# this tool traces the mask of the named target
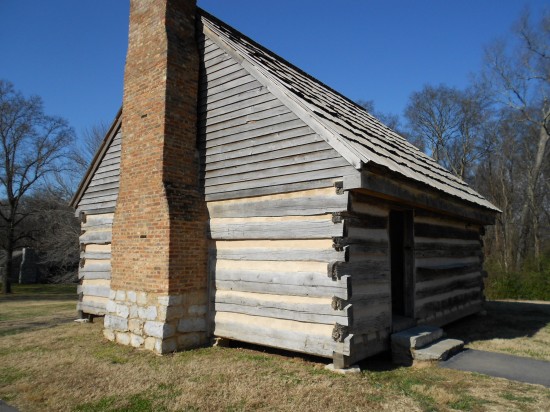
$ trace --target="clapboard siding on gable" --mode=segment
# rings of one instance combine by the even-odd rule
[[[109,142],[103,157],[97,161],[99,161],[97,168],[76,206],[77,212],[98,212],[110,210],[114,210],[119,189],[119,185],[121,142],[122,139],[120,126],[112,138]]]
[[[207,201],[244,197],[311,188],[326,187],[334,180],[358,172],[325,141],[284,105],[234,59],[222,50],[210,39],[203,36],[201,50],[204,62],[201,68],[199,111],[199,143],[205,191]],[[302,187],[290,186],[301,183]]]

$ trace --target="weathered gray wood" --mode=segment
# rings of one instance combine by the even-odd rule
[[[272,95],[266,91],[265,92],[256,96],[248,98],[244,100],[237,100],[232,103],[215,109],[211,109],[204,111],[199,114],[199,124],[208,125],[238,117],[251,113],[258,109],[263,110],[278,106],[281,104]]]
[[[255,175],[259,178],[274,174],[266,171],[269,169],[281,169],[281,175],[283,170],[291,173],[295,173],[301,170],[308,170],[307,167],[313,162],[321,162],[328,167],[333,167],[343,165],[342,161],[332,149],[324,150],[272,159],[261,162],[249,163],[247,158],[247,163],[242,163],[241,165],[214,170],[207,170],[205,176],[206,180],[215,184],[218,182],[224,183],[230,178],[227,176],[239,175],[239,178],[245,179]],[[226,177],[228,179],[221,179]]]
[[[105,185],[104,184],[114,183],[119,184],[120,177],[119,174],[113,174],[113,176],[102,177],[102,178],[95,176],[90,183],[89,187]]]
[[[324,287],[340,291],[348,289],[348,278],[344,277],[338,280],[333,280],[327,277],[325,273],[319,272],[267,272],[263,270],[238,270],[234,269],[216,268],[216,281],[230,281],[246,283],[261,283],[273,285],[306,286],[310,288],[315,288]],[[311,295],[302,295],[306,297]]]
[[[93,215],[109,213],[114,213],[115,209],[114,205],[113,207],[108,207],[92,209],[87,209],[85,210],[80,208],[76,209],[75,214],[76,217],[79,217],[81,212],[86,214],[89,215]]]
[[[297,174],[319,170],[331,169],[343,167],[347,167],[346,161],[339,157],[334,158],[332,150],[326,152],[317,152],[310,156],[297,156],[293,158],[287,158],[280,160],[269,161],[262,164],[254,164],[248,165],[239,170],[251,170],[247,172],[223,175],[217,171],[217,177],[210,177],[207,172],[205,180],[206,186],[216,186],[236,182],[254,181],[271,177],[284,175]],[[304,163],[294,163],[302,161],[303,159]],[[227,173],[232,173],[231,168]],[[327,155],[320,155],[322,153]]]
[[[213,146],[205,150],[206,158],[206,163],[215,167],[215,162],[219,162],[251,156],[250,161],[253,161],[252,156],[263,153],[299,146],[323,142],[321,138],[312,133],[310,129],[296,122],[295,127],[282,130],[274,134],[268,134],[260,136],[254,136],[249,139],[236,141],[228,141],[220,146]]]
[[[251,82],[238,87],[224,94],[220,94],[212,96],[206,95],[199,99],[199,114],[205,111],[213,110],[222,107],[250,98],[268,93],[267,88],[256,82],[251,81]]]
[[[414,232],[416,237],[436,238],[453,239],[479,240],[480,236],[478,231],[474,230],[460,229],[454,227],[434,225],[425,223],[414,223]]]
[[[86,222],[82,224],[82,228],[85,229],[100,227],[108,226],[112,226],[113,220],[113,216],[102,216],[100,217],[95,217],[92,219],[87,220]]]
[[[79,237],[80,243],[89,244],[104,244],[111,243],[112,237],[112,231],[88,231]]]
[[[88,205],[101,204],[101,203],[117,201],[116,200],[118,197],[118,193],[115,194],[113,194],[104,196],[90,197],[92,198],[83,197],[79,203],[79,207],[84,207]]]
[[[278,329],[273,329],[266,325],[265,327],[251,326],[244,323],[231,322],[225,319],[222,321],[216,320],[215,326],[214,335],[220,337],[278,348],[283,348],[299,352],[318,355],[318,356],[331,357],[334,351],[336,344],[330,336],[317,336],[309,334],[305,331],[301,333],[296,331],[289,331]]]
[[[389,266],[386,261],[374,260],[363,260],[365,261],[353,262],[335,262],[328,267],[329,274],[336,278],[347,276],[351,277],[353,286],[360,282],[366,282],[370,284],[376,283],[389,282]]]
[[[311,188],[323,187],[315,184],[314,182],[323,179],[337,179],[349,172],[349,165],[334,168],[309,171],[295,174],[282,175],[247,181],[230,183],[212,186],[205,184],[205,193],[208,195],[227,192],[244,191],[251,189],[256,189],[245,192],[252,196],[259,196],[263,194],[278,193],[268,189],[274,185],[283,185],[294,184],[304,182],[311,182],[311,185],[304,185],[295,190],[303,190]],[[257,189],[268,187],[266,191],[257,190]],[[285,190],[284,191],[289,192],[292,190]]]
[[[111,252],[94,252],[84,251],[80,253],[80,257],[87,260],[107,260],[111,259]]]
[[[86,191],[86,196],[89,196],[93,194],[93,193],[102,192],[106,190],[116,190],[118,193],[119,187],[119,183],[117,180],[116,182],[108,183],[98,186],[89,186]]]
[[[290,279],[284,276],[281,278],[280,273],[259,273],[256,279],[250,277],[251,272],[233,272],[233,279],[228,279],[230,274],[217,271],[215,285],[218,290],[231,290],[243,292],[265,293],[279,295],[322,297],[331,298],[334,296],[347,300],[348,296],[348,288],[337,283],[333,283],[329,285],[309,284],[304,284],[308,279],[307,274],[298,276],[293,275],[297,279]],[[274,282],[264,281],[271,278]]]
[[[234,89],[244,86],[250,82],[257,83],[257,81],[244,70],[240,72],[239,77],[222,84],[215,86],[211,88],[206,88],[199,91],[199,99],[205,95],[212,97],[219,94],[234,93]]]
[[[482,301],[482,293],[481,289],[477,291],[466,292],[452,297],[417,305],[415,312],[417,318],[425,318],[438,312],[449,311],[462,305],[467,305],[473,302]]]
[[[463,264],[441,266],[425,267],[416,267],[416,276],[417,282],[424,282],[448,277],[452,277],[471,273],[480,272],[482,268],[480,263],[476,263],[472,264],[461,265]]]
[[[341,236],[343,233],[343,226],[340,222],[336,224],[329,220],[309,220],[273,221],[249,222],[243,221],[235,223],[223,223],[217,220],[210,220],[210,234],[212,239],[229,240],[266,239],[317,239],[330,238],[334,236]]]
[[[290,120],[294,118],[286,107],[276,104],[270,108],[261,110],[258,108],[250,113],[245,115],[236,117],[226,120],[220,121],[210,125],[205,125],[199,132],[206,134],[207,138],[213,137],[212,139],[225,136],[226,134],[236,134],[240,133],[239,128],[242,132],[256,128],[254,126],[262,127],[280,122],[281,118]]]
[[[105,315],[106,313],[106,309],[105,304],[98,302],[93,302],[87,301],[85,302],[78,302],[77,305],[77,310],[81,311],[88,314],[101,315]]]
[[[279,147],[275,149],[276,144],[270,144],[271,149],[267,150],[267,148],[260,146],[256,146],[242,151],[242,155],[245,159],[239,157],[235,158],[233,152],[225,159],[221,159],[213,163],[207,156],[204,166],[205,172],[220,170],[224,170],[242,165],[243,161],[249,163],[261,163],[275,159],[279,159],[296,155],[311,154],[318,152],[326,151],[330,147],[324,142],[318,141],[312,142],[308,139],[304,140],[305,144],[301,144],[303,138],[299,138],[288,141],[283,141],[279,143]]]
[[[89,271],[82,269],[80,269],[78,273],[78,279],[93,280],[101,279],[104,280],[110,280],[111,278],[111,271],[104,271],[100,272],[96,271]]]
[[[273,185],[264,187],[247,189],[238,189],[234,191],[206,194],[204,199],[207,201],[215,201],[232,199],[246,197],[252,197],[264,195],[283,193],[306,190],[324,188],[333,186],[333,178],[327,178],[323,179],[277,185]]]
[[[481,272],[478,277],[462,279],[456,279],[450,278],[448,282],[432,286],[425,286],[421,288],[417,288],[416,293],[416,298],[420,299],[432,296],[435,296],[457,290],[465,289],[469,289],[477,287],[481,288],[483,280],[482,279]]]
[[[354,213],[349,213],[343,213],[341,218],[345,219],[346,225],[351,228],[381,229],[387,229],[388,221],[387,217],[364,214]]]
[[[208,142],[215,142],[220,145],[219,140],[225,138],[233,141],[238,140],[243,140],[243,135],[249,138],[255,135],[267,134],[286,129],[285,125],[293,121],[296,122],[300,120],[286,108],[281,115],[275,111],[272,115],[269,111],[263,112],[259,115],[262,119],[248,123],[241,118],[237,119],[234,126],[231,126],[232,122],[227,122],[228,128],[226,128],[210,132],[208,129],[199,131],[199,133],[203,133],[207,135],[207,147],[212,146]],[[261,132],[256,131],[260,129]]]
[[[325,214],[345,210],[347,203],[347,197],[334,194],[333,196],[324,195],[320,196],[312,195],[301,197],[278,199],[274,199],[267,201],[263,201],[251,199],[247,202],[231,203],[209,203],[208,208],[210,218],[266,217],[291,216],[307,216]]]
[[[119,176],[120,172],[119,169],[115,169],[117,170],[107,171],[105,172],[99,171],[94,175],[94,179],[103,179],[109,177],[115,176]]]
[[[225,60],[215,65],[209,67],[203,74],[200,78],[200,82],[202,85],[202,87],[210,87],[215,83],[212,83],[216,80],[224,80],[226,81],[234,79],[233,74],[241,72],[239,76],[242,76],[243,69],[237,62],[230,60]]]
[[[112,200],[114,201],[102,202],[94,203],[87,205],[79,205],[78,209],[86,212],[87,213],[92,210],[96,210],[100,209],[103,210],[113,208],[116,206],[116,200]]]
[[[217,259],[232,260],[271,261],[313,261],[328,262],[332,260],[343,260],[345,257],[345,252],[332,249],[305,249],[259,248],[248,249],[211,249],[210,253],[214,255]]]
[[[467,248],[461,248],[460,245],[450,245],[448,246],[456,246],[454,247],[434,249],[424,249],[419,251],[417,247],[414,254],[416,258],[424,258],[447,257],[464,257],[475,256],[479,257],[483,256],[483,252],[479,246]]]
[[[373,310],[372,312],[364,312],[360,314],[354,313],[353,321],[351,327],[351,333],[356,334],[364,334],[386,330],[391,326],[391,306],[388,305],[386,309],[381,311],[377,310]]]
[[[85,285],[78,285],[77,288],[77,293],[82,293],[86,296],[109,297],[110,291],[110,287],[108,286],[103,286],[89,285],[83,284]]]

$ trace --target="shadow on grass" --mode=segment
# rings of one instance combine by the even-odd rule
[[[77,295],[76,290],[78,285],[74,284],[38,284],[26,285],[12,284],[12,294],[0,294],[0,302],[29,301],[71,300],[75,300],[76,303]]]
[[[486,315],[474,315],[455,322],[444,327],[448,337],[460,339],[467,343],[474,341],[498,339],[511,339],[523,337],[531,337],[550,324],[550,304],[530,302],[498,301],[487,301],[485,306],[487,313]]]

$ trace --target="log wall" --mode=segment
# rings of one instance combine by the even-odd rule
[[[416,211],[414,227],[415,237],[415,270],[416,274],[415,307],[415,315],[418,322],[442,325],[467,315],[481,310],[484,299],[483,292],[483,244],[481,238],[482,226],[471,224],[428,212]]]
[[[338,195],[334,187],[282,194],[268,195],[251,198],[209,202],[211,240],[209,276],[212,280],[213,329],[216,336],[330,357],[336,352],[349,355],[349,340],[332,338],[336,326],[349,327],[349,308],[333,305],[336,300],[345,301],[349,298],[348,275],[335,280],[328,274],[329,262],[337,260],[345,260],[345,251],[335,249],[334,239],[341,239],[344,233],[344,222],[333,218],[347,209],[347,195]]]
[[[111,266],[111,236],[113,217],[113,213],[103,213],[99,214],[82,214],[82,232],[80,239],[81,257],[78,277],[80,283],[77,290],[79,297],[79,301],[77,305],[77,310],[81,311],[85,314],[104,315],[110,292]]]

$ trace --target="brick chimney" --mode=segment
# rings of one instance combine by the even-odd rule
[[[108,300],[104,334],[108,339],[162,353],[199,346],[207,342],[207,269],[206,206],[199,182],[199,170],[196,140],[197,132],[197,106],[199,75],[199,56],[195,34],[196,0],[130,0],[129,42],[125,71],[122,123],[122,149],[120,173],[120,189],[113,223],[111,295]]]

